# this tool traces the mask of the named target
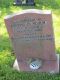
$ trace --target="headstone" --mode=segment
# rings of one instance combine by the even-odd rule
[[[27,4],[30,5],[35,5],[34,0],[27,0]]]
[[[32,71],[45,72],[49,72],[53,73],[54,71],[54,73],[59,71],[58,59],[56,55],[55,49],[54,34],[52,26],[52,16],[51,11],[47,10],[41,10],[31,9],[27,9],[29,10],[24,10],[21,12],[5,17],[5,23],[7,27],[8,32],[13,45],[14,50],[16,55],[18,66],[19,67],[18,70],[23,71]]]
[[[20,0],[15,0],[14,5],[21,5],[22,3],[22,1]]]
[[[27,5],[31,6],[35,5],[35,4],[34,0],[15,0],[14,4],[12,5],[18,5],[16,6],[25,5],[23,6]]]

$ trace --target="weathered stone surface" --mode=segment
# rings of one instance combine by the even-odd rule
[[[54,35],[52,25],[52,16],[51,11],[45,11],[41,10],[29,9],[30,10],[25,10],[19,13],[9,16],[8,15],[5,19],[5,21],[9,35],[11,39],[15,52],[17,59],[20,69],[20,70],[25,71],[32,71],[29,67],[29,63],[27,62],[31,59],[41,59],[43,62],[43,64],[41,68],[36,71],[39,71],[48,72],[48,71],[57,69],[57,59],[55,51]]]

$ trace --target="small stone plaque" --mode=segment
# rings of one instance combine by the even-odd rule
[[[58,70],[55,68],[59,67],[57,65],[57,59],[55,51],[54,35],[52,25],[52,16],[51,11],[47,10],[47,11],[40,10],[30,9],[29,10],[25,10],[19,13],[9,16],[8,15],[5,19],[5,21],[7,28],[8,32],[12,42],[14,50],[15,50],[16,57],[19,65],[20,70],[23,71],[35,71],[50,72],[51,70],[56,71]],[[38,69],[36,68],[38,70],[34,70],[29,67],[30,63],[35,60],[39,60],[42,61],[42,66]],[[38,62],[36,61],[34,62],[33,63],[37,62],[35,63],[38,64]],[[35,68],[33,65],[34,69],[35,69]],[[47,66],[47,70],[46,68]]]

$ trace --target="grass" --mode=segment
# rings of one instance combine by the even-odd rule
[[[14,53],[12,47],[11,42],[10,42],[8,34],[6,28],[4,21],[4,18],[6,15],[14,13],[20,10],[20,11],[24,9],[28,9],[32,8],[39,9],[48,9],[52,10],[53,22],[53,26],[54,30],[55,38],[56,51],[59,55],[60,51],[60,0],[35,0],[36,4],[35,6],[27,6],[29,7],[25,6],[21,6],[17,7],[12,5],[13,1],[14,0],[0,0],[0,80],[60,80],[60,74],[52,74],[54,75],[50,74],[40,73],[24,72],[18,72],[12,68],[13,63],[15,59],[15,57],[13,53]]]

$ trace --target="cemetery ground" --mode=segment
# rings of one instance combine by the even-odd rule
[[[58,54],[60,54],[60,0],[35,0],[36,4],[34,8],[34,6],[22,6],[24,7],[20,6],[19,7],[11,5],[13,4],[13,0],[0,0],[0,80],[60,80],[60,74],[54,74],[40,73],[26,72],[19,72],[17,71],[12,68],[15,58],[14,51],[13,51],[11,42],[10,42],[8,34],[6,28],[4,21],[4,17],[9,14],[11,14],[22,10],[25,9],[33,8],[38,9],[48,9],[52,10],[53,24],[55,38],[56,52]]]

